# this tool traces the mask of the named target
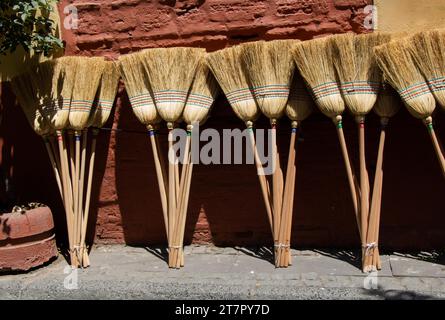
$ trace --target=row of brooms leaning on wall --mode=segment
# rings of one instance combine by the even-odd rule
[[[307,41],[285,40],[251,42],[207,54],[203,48],[165,48],[149,49],[119,57],[119,62],[108,62],[101,58],[66,57],[42,63],[12,81],[13,87],[20,103],[35,131],[43,137],[65,207],[68,230],[71,263],[73,267],[90,265],[85,240],[89,212],[96,140],[97,134],[109,117],[116,94],[119,78],[122,77],[135,115],[147,127],[152,147],[169,249],[169,267],[178,268],[184,265],[183,240],[193,165],[190,154],[191,134],[187,138],[185,155],[180,168],[177,161],[164,162],[155,131],[163,119],[169,130],[169,149],[171,160],[177,156],[173,154],[172,129],[183,121],[190,133],[194,122],[204,122],[221,87],[237,116],[245,123],[250,133],[250,138],[265,206],[273,237],[276,268],[291,265],[290,245],[295,179],[295,148],[298,125],[311,114],[314,101],[322,113],[331,118],[336,127],[345,163],[356,220],[361,239],[363,270],[367,272],[381,268],[378,246],[378,240],[383,177],[383,153],[386,127],[389,119],[398,111],[399,101],[384,84],[384,80],[396,89],[411,114],[425,122],[435,150],[445,175],[445,159],[433,129],[432,116],[436,102],[445,107],[445,31],[421,32],[411,36],[374,33],[364,35],[344,34]],[[273,151],[276,169],[270,177],[265,176],[256,148],[253,125],[261,112],[270,119]],[[371,193],[365,158],[365,116],[373,109],[381,119],[381,131],[374,185]],[[346,108],[355,116],[358,126],[360,170],[357,178],[350,161],[342,128],[342,114]],[[276,142],[276,124],[285,113],[292,122],[288,161],[285,175],[281,168]]]

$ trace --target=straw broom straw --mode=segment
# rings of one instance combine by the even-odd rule
[[[92,128],[91,152],[90,152],[88,173],[86,195],[82,219],[81,238],[81,254],[83,265],[83,267],[89,267],[89,262],[88,251],[85,243],[86,237],[91,199],[92,183],[94,171],[97,137],[99,133],[99,129],[103,127],[107,121],[111,113],[114,101],[117,91],[118,84],[120,77],[119,71],[115,62],[105,62],[103,71],[97,96],[98,96],[97,105],[90,115],[89,124]]]
[[[169,131],[169,149],[168,153],[169,157],[168,172],[168,209],[169,229],[168,233],[169,237],[169,267],[175,267],[173,259],[177,252],[181,248],[172,242],[176,233],[175,224],[178,218],[178,198],[176,189],[179,189],[179,171],[178,162],[173,147],[173,131],[176,122],[180,120],[185,104],[188,92],[192,83],[196,70],[199,61],[205,51],[205,49],[178,47],[176,48],[165,48],[147,49],[140,52],[143,65],[147,74],[151,90],[152,90],[157,111],[163,120],[167,122],[167,126]]]
[[[378,245],[380,218],[381,204],[383,184],[383,165],[384,147],[386,134],[386,130],[389,121],[398,111],[400,107],[400,101],[391,88],[385,87],[380,93],[373,111],[380,117],[381,126],[379,144],[372,197],[369,215],[369,221],[366,239],[366,243],[371,245],[367,249],[368,253],[365,255],[364,272],[372,272],[381,269],[381,265]]]
[[[289,94],[293,74],[295,67],[291,52],[292,47],[298,41],[288,40],[278,40],[269,42],[260,41],[250,43],[243,45],[242,58],[248,80],[253,89],[255,99],[258,106],[264,115],[270,119],[272,130],[273,172],[272,184],[273,210],[273,233],[275,249],[276,265],[278,268],[281,251],[281,246],[284,244],[278,242],[278,237],[281,220],[281,212],[283,197],[283,174],[280,167],[279,156],[277,149],[276,136],[276,127],[278,119],[283,115]]]
[[[398,92],[409,112],[416,118],[423,120],[427,128],[444,175],[445,177],[445,160],[433,127],[433,120],[431,116],[435,109],[435,100],[422,74],[417,68],[409,48],[412,44],[409,39],[400,39],[381,46],[376,47],[375,52],[378,63],[388,81]]]
[[[372,49],[376,46],[389,41],[390,37],[386,34],[375,33],[355,36],[352,32],[347,34],[337,35],[330,38],[330,43],[332,50],[334,63],[340,83],[341,92],[347,107],[356,118],[358,124],[359,146],[360,172],[360,223],[362,250],[362,262],[364,265],[365,254],[369,245],[366,242],[366,234],[368,227],[369,203],[369,179],[366,166],[365,145],[365,117],[371,110],[375,104],[380,89],[380,85],[382,76],[374,57]]]
[[[357,224],[360,231],[360,221],[358,203],[359,193],[360,191],[353,173],[352,167],[347,148],[343,131],[342,117],[341,115],[345,109],[345,105],[340,90],[333,61],[332,54],[329,44],[328,38],[321,38],[298,43],[294,52],[294,58],[297,66],[300,72],[310,89],[316,103],[321,112],[332,119],[336,126],[340,144],[346,168],[354,210],[356,216]]]
[[[173,242],[181,247],[178,254],[173,259],[176,269],[184,265],[184,256],[183,245],[187,212],[193,167],[193,160],[191,150],[193,125],[202,125],[206,120],[210,112],[212,106],[219,92],[219,87],[214,77],[211,73],[205,61],[204,55],[199,62],[196,72],[185,106],[182,116],[187,125],[187,138],[184,156],[185,161],[182,171],[181,180],[179,210],[179,217],[176,228],[179,232],[176,233],[177,239]]]
[[[300,75],[295,72],[285,111],[286,114],[291,121],[291,125],[292,127],[288,161],[286,173],[286,182],[284,190],[284,196],[282,212],[283,219],[280,228],[280,235],[279,242],[284,243],[284,248],[280,248],[282,252],[280,262],[280,267],[287,267],[292,263],[291,259],[290,244],[292,223],[294,196],[296,171],[296,167],[295,163],[296,159],[296,152],[295,148],[299,125],[303,121],[311,114],[314,108],[313,102]]]
[[[268,217],[272,232],[273,232],[273,221],[270,197],[270,193],[262,165],[256,148],[255,139],[253,131],[253,122],[259,117],[259,109],[255,101],[253,94],[253,90],[249,85],[245,72],[241,62],[242,46],[235,46],[207,54],[207,62],[210,69],[218,82],[234,112],[245,123],[249,133],[250,142],[254,153],[254,157],[261,188]]]

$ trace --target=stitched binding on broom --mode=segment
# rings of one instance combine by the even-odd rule
[[[413,99],[426,94],[430,93],[430,90],[428,86],[425,82],[421,82],[421,83],[416,84],[401,90],[397,90],[402,99],[406,101]]]
[[[213,98],[208,96],[202,95],[203,94],[190,93],[187,99],[187,105],[191,105],[204,108],[209,109],[213,103]]]
[[[114,101],[100,100],[98,104],[98,110],[110,111],[112,108]]]
[[[268,85],[266,86],[254,87],[253,90],[255,98],[260,99],[282,98],[288,98],[290,89],[288,85]]]
[[[377,95],[379,91],[381,84],[378,82],[359,81],[355,81],[353,82],[344,82],[340,84],[341,91],[343,95],[349,95],[368,94],[372,94]]]
[[[445,89],[445,77],[439,77],[433,79],[427,80],[428,85],[431,91],[435,92],[440,91],[444,91]]]
[[[340,90],[338,86],[337,82],[328,82],[316,86],[312,88],[311,89],[314,98],[317,100],[321,99],[328,96],[334,95],[338,95],[340,94]]]
[[[249,87],[244,89],[241,89],[230,92],[226,94],[226,97],[229,102],[229,103],[233,105],[235,103],[245,101],[251,101],[252,99],[252,93]]]
[[[131,104],[133,109],[134,109],[145,106],[154,106],[154,103],[149,93],[145,93],[143,94],[142,94],[130,97],[129,98]]]
[[[93,101],[85,100],[72,100],[71,102],[70,111],[81,112],[85,112],[90,113],[92,104],[93,104]]]
[[[42,116],[46,117],[50,117],[54,116],[54,114],[58,112],[63,111],[69,112],[70,108],[71,100],[69,99],[63,99],[62,104],[62,108],[60,108],[58,103],[54,101],[47,102],[42,104],[42,108],[41,112]]]
[[[185,103],[187,96],[187,92],[175,90],[167,90],[163,91],[159,91],[154,93],[155,100],[157,104],[167,103],[176,102],[181,103]]]

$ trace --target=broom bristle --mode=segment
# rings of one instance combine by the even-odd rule
[[[342,114],[345,109],[345,105],[341,95],[332,58],[332,54],[327,37],[308,41],[304,41],[297,44],[294,52],[294,59],[301,74],[310,88],[316,103],[322,113],[331,118],[336,116]]]
[[[293,121],[301,122],[307,118],[313,112],[314,108],[314,103],[308,91],[304,81],[298,73],[296,73],[291,86],[289,98],[287,102],[286,109],[286,115]]]
[[[82,130],[88,126],[88,122],[94,101],[99,85],[102,73],[105,66],[105,60],[102,58],[98,58],[72,57],[73,61],[77,62],[76,69],[77,67],[76,75],[74,82],[73,92],[69,115],[69,123],[71,128],[75,130]]]
[[[38,104],[39,106],[37,95],[33,88],[29,73],[25,73],[12,79],[11,83],[12,89],[15,94],[20,105],[25,114],[26,118],[33,129],[37,134],[43,136],[49,133],[49,126],[38,109]]]
[[[270,119],[278,119],[283,114],[289,94],[293,74],[295,67],[292,56],[291,50],[299,40],[276,40],[271,42],[260,41],[249,43],[242,46],[242,59],[248,79],[253,90],[255,99],[261,111]]]
[[[36,91],[42,115],[53,129],[58,130],[62,130],[68,125],[69,117],[70,103],[72,95],[73,85],[73,80],[75,76],[76,69],[73,65],[72,59],[68,57],[60,58],[46,61],[39,64],[30,72],[31,81]]]
[[[363,116],[370,112],[375,104],[382,80],[381,72],[377,64],[373,51],[374,47],[390,41],[390,34],[378,33],[373,33],[361,35],[356,35],[352,33],[348,33],[331,37],[330,44],[332,48],[334,63],[339,78],[341,91],[347,107],[355,116]]]
[[[417,69],[412,57],[407,49],[407,39],[399,39],[380,46],[376,47],[374,51],[379,65],[383,72],[387,81],[396,89],[407,107],[409,112],[414,116],[421,119],[425,119],[431,115],[435,108],[435,101],[433,96],[429,89],[427,84],[419,70]]]
[[[206,120],[210,111],[211,107],[219,92],[219,88],[215,78],[210,71],[205,61],[205,56],[199,62],[193,82],[189,93],[187,99],[183,114],[184,121],[188,124],[195,122],[201,123]]]
[[[98,99],[96,108],[91,116],[91,126],[95,127],[100,128],[106,123],[110,115],[117,92],[120,75],[116,62],[106,62],[100,82],[98,94]]]
[[[152,88],[156,107],[161,117],[168,122],[175,122],[181,117],[192,81],[199,61],[206,50],[197,48],[175,47],[177,48],[164,48],[148,49],[141,51],[140,56],[143,64],[147,73],[151,88]]]
[[[445,30],[431,30],[433,31],[422,32],[414,35],[408,42],[407,47],[414,59],[418,67],[426,79],[430,89],[439,104],[443,108],[445,108]]]
[[[259,115],[259,110],[254,99],[252,89],[249,85],[241,63],[242,46],[235,46],[211,53],[207,55],[207,62],[209,67],[222,89],[236,115],[243,121],[254,121]]]
[[[400,99],[395,91],[387,84],[380,92],[378,96],[377,101],[373,109],[378,116],[382,118],[390,118],[394,116],[400,109],[401,103]]]
[[[133,112],[141,123],[147,126],[159,123],[161,119],[156,109],[152,95],[150,86],[147,75],[145,72],[142,61],[139,57],[140,53],[132,53],[120,57],[119,60],[121,75],[125,84],[125,88],[129,97]]]

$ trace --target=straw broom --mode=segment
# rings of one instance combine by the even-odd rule
[[[284,243],[284,249],[280,248],[285,252],[281,252],[280,267],[287,267],[292,263],[291,258],[290,245],[292,222],[293,211],[296,170],[296,152],[295,148],[299,125],[303,121],[311,114],[314,108],[313,102],[300,75],[295,72],[290,92],[285,111],[286,114],[291,121],[291,127],[292,127],[290,144],[289,149],[289,155],[286,173],[286,183],[284,191],[284,196],[282,214],[284,222],[282,221],[280,228],[280,233],[281,237],[280,242]]]
[[[358,124],[359,146],[360,172],[360,211],[362,254],[362,264],[368,252],[370,244],[366,243],[366,235],[368,227],[369,203],[369,179],[366,166],[365,145],[365,117],[371,110],[375,104],[380,89],[381,77],[381,72],[375,60],[373,53],[373,47],[389,41],[390,37],[386,34],[375,33],[355,36],[352,32],[347,34],[337,35],[330,38],[335,67],[339,78],[341,90],[346,106],[355,117]]]
[[[75,145],[75,159],[73,191],[74,197],[74,213],[75,217],[74,224],[74,240],[75,242],[74,249],[81,267],[83,264],[83,255],[84,249],[81,242],[83,207],[84,181],[85,175],[86,154],[87,142],[87,128],[91,111],[105,64],[104,58],[90,58],[74,57],[77,61],[77,70],[74,82],[72,98],[69,116],[69,126],[74,131]]]
[[[194,77],[198,63],[204,52],[204,49],[176,47],[178,48],[165,48],[147,49],[140,52],[141,59],[149,80],[150,87],[153,93],[156,109],[163,120],[167,122],[167,126],[169,130],[169,141],[168,188],[168,221],[169,225],[168,229],[169,241],[169,266],[173,268],[175,264],[173,260],[180,248],[177,244],[173,244],[174,235],[178,232],[175,227],[178,217],[178,198],[177,191],[179,184],[179,173],[178,162],[174,153],[173,144],[173,131],[176,122],[180,120],[185,104],[188,92]]]
[[[381,122],[379,145],[372,197],[369,215],[369,220],[366,238],[366,243],[373,245],[368,248],[369,253],[365,255],[364,272],[372,272],[381,269],[381,265],[378,246],[381,204],[383,184],[383,160],[386,131],[389,121],[398,111],[400,107],[400,101],[389,86],[383,88],[379,95],[375,106],[373,110],[380,118],[380,124]]]
[[[343,131],[342,118],[341,114],[345,111],[345,105],[340,90],[332,57],[332,53],[329,44],[328,38],[321,38],[298,43],[294,52],[294,58],[297,66],[310,89],[316,103],[321,112],[332,119],[336,126],[340,144],[346,168],[349,185],[358,227],[360,228],[360,221],[358,203],[360,189],[356,181],[348,153]]]
[[[73,198],[70,174],[69,176],[67,149],[63,132],[69,121],[69,112],[75,73],[76,68],[73,68],[73,60],[69,57],[60,58],[40,63],[30,74],[30,78],[37,95],[39,102],[39,109],[43,117],[49,124],[52,130],[56,130],[58,144],[60,165],[61,179],[65,211],[67,219],[67,223],[69,243],[70,258],[72,267],[77,266],[77,259],[73,250],[74,241],[73,234],[73,218],[74,213],[73,208]]]
[[[434,130],[432,114],[435,109],[435,99],[428,86],[422,74],[417,68],[414,60],[410,52],[410,47],[412,44],[409,39],[400,39],[381,46],[376,47],[375,52],[378,63],[388,81],[398,92],[409,112],[416,118],[423,120],[427,128],[444,175],[445,177],[445,160]]]
[[[277,149],[276,136],[276,127],[278,119],[283,115],[289,95],[290,87],[295,66],[292,59],[291,49],[297,41],[289,40],[277,40],[269,42],[260,41],[250,43],[243,45],[242,58],[248,80],[253,89],[254,97],[258,106],[264,115],[270,119],[272,131],[273,169],[272,183],[273,215],[273,229],[275,260],[276,267],[280,267],[280,261],[283,243],[278,241],[281,222],[283,195],[283,174],[280,165],[279,154]]]
[[[207,62],[210,69],[218,82],[234,112],[245,123],[249,133],[250,142],[254,153],[254,157],[261,188],[270,226],[273,234],[273,221],[269,188],[259,156],[256,148],[255,137],[253,131],[253,124],[259,115],[259,109],[254,98],[253,90],[249,84],[243,67],[241,61],[241,56],[243,51],[242,46],[235,46],[207,54]]]
[[[97,96],[98,96],[97,106],[90,115],[88,127],[92,127],[91,133],[92,131],[91,149],[88,163],[89,163],[85,203],[83,212],[81,230],[81,242],[80,240],[82,263],[82,267],[89,267],[89,262],[88,251],[85,242],[88,223],[92,186],[94,170],[97,138],[99,131],[105,124],[110,116],[117,91],[120,75],[116,62],[105,62],[103,71]]]
[[[38,108],[39,104],[37,94],[34,89],[28,72],[12,79],[11,84],[13,90],[21,107],[24,112],[28,122],[35,132],[37,134],[44,140],[45,145],[56,180],[59,191],[63,201],[63,191],[60,176],[60,170],[56,160],[57,154],[55,154],[50,143],[50,129],[49,125],[43,117]]]
[[[176,230],[178,230],[175,235],[177,237],[173,243],[181,247],[173,261],[176,268],[184,265],[184,256],[183,245],[186,219],[193,167],[193,159],[191,150],[193,126],[197,124],[201,125],[206,121],[212,106],[219,92],[219,88],[215,79],[211,73],[205,61],[205,55],[199,62],[193,82],[187,100],[182,116],[187,126],[187,138],[184,155],[184,164],[181,177],[180,189],[179,216],[177,223]]]

